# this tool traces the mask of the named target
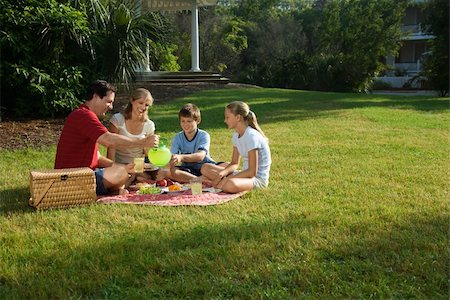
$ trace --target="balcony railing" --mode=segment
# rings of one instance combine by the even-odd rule
[[[409,33],[407,39],[409,39],[412,37],[427,37],[427,38],[431,37],[429,33],[427,31],[427,26],[423,24],[419,23],[419,24],[406,25],[402,25],[401,27],[401,31],[405,33]]]
[[[394,65],[394,68],[398,69],[405,70],[406,74],[410,75],[414,75],[419,73],[422,70],[421,61],[419,60],[418,59],[416,63],[397,63],[397,61]]]

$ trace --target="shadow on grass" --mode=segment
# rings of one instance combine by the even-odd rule
[[[30,197],[29,187],[23,187],[21,188],[1,190],[0,193],[0,215],[9,215],[19,213],[29,213],[34,211],[34,209],[28,205],[28,200]]]
[[[84,247],[61,243],[45,254],[28,252],[22,257],[16,257],[17,262],[23,261],[37,273],[23,272],[13,280],[1,278],[2,285],[19,298],[37,297],[42,298],[130,298],[246,298],[250,295],[255,298],[266,298],[317,297],[321,296],[360,298],[372,297],[407,298],[413,297],[434,298],[447,294],[446,268],[446,242],[438,239],[446,236],[446,219],[444,215],[433,221],[422,216],[412,215],[387,231],[367,232],[372,222],[358,222],[351,237],[342,239],[334,238],[334,227],[303,216],[299,211],[285,220],[276,220],[233,225],[203,224],[189,230],[180,230],[174,233],[167,233],[164,229],[165,223],[160,229],[142,230],[133,229],[120,236],[97,240],[93,236]]]
[[[220,128],[221,124],[217,122],[217,118],[223,119],[224,107],[231,101],[239,100],[247,102],[256,113],[260,121],[264,123],[273,122],[283,122],[295,119],[303,120],[326,117],[336,113],[340,110],[346,110],[373,107],[380,107],[398,109],[413,110],[424,112],[440,113],[449,109],[449,103],[448,98],[440,98],[425,96],[396,96],[338,93],[333,93],[272,89],[240,89],[238,90],[221,90],[205,91],[165,104],[164,108],[169,108],[169,110],[157,112],[154,118],[161,130],[168,130],[173,129],[174,123],[178,123],[177,116],[178,109],[186,102],[192,102],[198,105],[202,111],[202,125],[208,128]]]

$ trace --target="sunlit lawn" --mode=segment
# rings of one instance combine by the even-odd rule
[[[229,160],[231,156],[231,134],[223,122],[223,107],[232,100],[248,101],[270,141],[273,159],[270,188],[251,192],[243,197],[219,206],[201,207],[163,207],[123,205],[95,205],[85,208],[36,212],[27,206],[29,195],[29,170],[53,167],[55,148],[0,152],[0,299],[69,298],[275,298],[433,298],[448,298],[449,160],[449,99],[428,97],[342,94],[270,89],[232,89],[200,92],[180,100],[155,105],[150,114],[156,125],[158,133],[169,138],[179,130],[177,112],[184,102],[193,102],[202,109],[202,128],[210,132],[212,138],[211,153],[216,160]]]

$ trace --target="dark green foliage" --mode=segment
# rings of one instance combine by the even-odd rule
[[[91,37],[95,52],[95,67],[99,74],[103,75],[105,79],[118,85],[124,87],[127,91],[132,87],[135,71],[144,67],[147,63],[146,50],[148,39],[157,42],[161,41],[164,35],[167,31],[167,25],[161,15],[156,13],[140,12],[137,6],[137,2],[133,0],[111,0],[103,4],[99,0],[94,8],[91,3],[87,1],[85,5],[87,11],[94,11],[93,15],[89,15],[89,22],[94,31]]]
[[[0,22],[2,26],[0,37],[2,56],[2,63],[0,68],[2,91],[2,109],[7,115],[24,117],[39,116],[51,116],[63,112],[77,104],[81,85],[83,80],[81,63],[87,55],[89,30],[84,15],[80,12],[55,0],[43,1],[28,0],[14,1],[1,0],[2,13],[0,15]]]
[[[239,61],[239,55],[248,47],[247,38],[244,29],[246,22],[239,18],[229,15],[221,14],[219,10],[211,9],[201,14],[202,26],[209,29],[201,31],[200,42],[200,60],[202,63],[202,68],[205,70],[220,72],[230,75],[229,68],[234,69],[238,67]]]
[[[79,97],[83,90],[83,86],[81,85],[82,77],[80,69],[76,67],[63,67],[55,62],[47,72],[31,66],[31,70],[25,67],[21,67],[15,64],[11,66],[15,68],[15,73],[10,77],[17,80],[14,82],[24,82],[25,85],[28,84],[26,92],[30,93],[24,95],[18,93],[14,109],[14,115],[25,117],[38,116],[53,116],[67,111],[80,104]]]
[[[2,61],[0,70],[2,88],[1,92],[2,100],[0,104],[4,114],[10,117],[45,117],[64,114],[78,105],[82,99],[85,86],[92,80],[102,78],[128,90],[132,85],[135,71],[148,62],[145,53],[148,39],[161,42],[167,27],[160,15],[152,13],[140,13],[136,7],[136,1],[126,0],[103,1],[99,0],[65,1],[50,0],[46,1],[28,0],[13,1],[7,0],[0,0],[1,7],[0,20],[2,27],[0,34]]]
[[[438,90],[441,96],[446,96],[449,92],[449,70],[450,66],[449,57],[449,2],[445,0],[431,0],[427,10],[428,13],[426,21],[429,24],[428,31],[436,37],[430,41],[430,47],[431,51],[425,61],[424,66],[425,74],[430,82],[431,86],[436,90]]]
[[[164,71],[189,70],[191,62],[191,14],[184,12],[169,14],[140,11],[135,0],[17,0],[0,0],[1,7],[0,18],[1,27],[0,36],[2,63],[0,68],[2,101],[0,107],[5,115],[27,117],[49,116],[65,113],[78,104],[86,84],[94,79],[105,79],[126,90],[133,88],[135,71],[149,63],[151,69]],[[385,68],[379,58],[396,53],[400,39],[400,23],[408,0],[393,1],[389,0],[220,0],[217,7],[200,8],[200,67],[206,71],[219,71],[235,80],[264,86],[331,91],[365,91],[370,87],[372,78]],[[433,0],[430,5],[430,32],[436,36],[431,46],[431,54],[425,65],[427,76],[442,94],[448,93],[448,1]],[[146,56],[146,45],[150,41],[150,60]]]
[[[228,76],[232,75],[231,70],[239,69],[240,59],[240,55],[244,49],[248,47],[245,29],[247,22],[236,16],[230,13],[226,7],[218,6],[216,7],[206,7],[199,10],[199,23],[200,28],[199,35],[199,49],[201,68],[204,71],[220,72]],[[171,42],[178,46],[173,53],[178,57],[178,62],[182,70],[189,70],[191,67],[191,15],[184,12],[169,15],[174,29]]]
[[[339,0],[316,1],[311,6],[305,2],[302,8],[283,10],[274,5],[270,14],[264,13],[265,18],[256,18],[257,22],[247,28],[249,48],[243,53],[241,80],[267,86],[306,89],[344,91],[364,91],[372,79],[384,66],[379,62],[379,58],[396,51],[400,35],[400,22],[407,1],[386,1],[364,0],[351,1]]]

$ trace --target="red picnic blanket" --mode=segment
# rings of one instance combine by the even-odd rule
[[[216,193],[204,192],[200,195],[192,195],[191,190],[188,190],[175,193],[157,194],[138,194],[134,191],[124,195],[99,196],[96,203],[102,203],[109,204],[114,203],[133,204],[148,205],[171,206],[177,206],[196,205],[203,206],[220,204],[240,197],[246,193],[247,191],[234,194],[230,194],[222,192]]]

